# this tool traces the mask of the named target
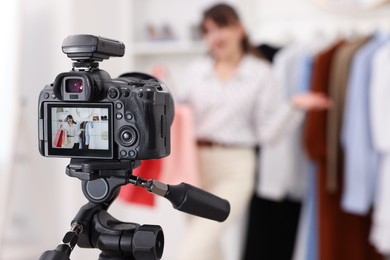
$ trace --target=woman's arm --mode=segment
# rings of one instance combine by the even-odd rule
[[[325,94],[317,92],[306,92],[292,96],[291,100],[290,101],[293,106],[303,110],[319,110],[328,109],[331,105],[331,101]]]
[[[264,88],[259,93],[256,111],[255,111],[257,126],[258,137],[261,144],[265,144],[274,142],[282,138],[300,125],[304,118],[305,111],[314,109],[319,110],[327,109],[331,105],[331,101],[323,93],[306,92],[292,96],[290,100],[286,99],[286,96],[272,74],[270,76],[265,84]]]

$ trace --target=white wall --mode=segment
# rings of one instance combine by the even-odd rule
[[[249,26],[252,38],[256,42],[260,42],[265,41],[279,43],[287,43],[292,40],[307,39],[319,34],[323,34],[331,36],[337,34],[342,35],[354,33],[368,33],[378,29],[384,29],[389,31],[390,27],[389,17],[390,13],[390,5],[386,4],[376,9],[357,9],[339,10],[327,8],[319,4],[317,0],[293,0],[289,1],[281,0],[275,0],[271,1],[263,0],[258,0],[252,9],[253,15],[252,14],[253,21]]]
[[[64,159],[51,159],[40,156],[38,151],[37,132],[37,102],[39,93],[45,84],[51,83],[57,74],[71,69],[71,62],[61,50],[61,43],[67,35],[79,33],[90,33],[120,39],[126,39],[131,30],[126,9],[130,9],[131,2],[118,0],[110,1],[85,1],[37,0],[33,1],[21,0],[19,20],[21,31],[18,68],[17,73],[18,84],[13,87],[20,89],[21,111],[21,118],[18,129],[17,153],[13,172],[7,174],[12,177],[10,216],[6,228],[5,246],[0,249],[0,259],[37,259],[44,250],[54,248],[62,239],[79,207],[86,202],[82,195],[79,181],[65,175],[65,170],[68,160]],[[115,59],[105,62],[105,68],[116,76],[125,69],[129,68],[129,58],[125,59]],[[76,251],[74,259],[88,259],[88,257],[79,256]],[[90,259],[96,259],[93,255]]]
[[[67,9],[58,1],[20,1],[19,17],[20,31],[19,48],[18,52],[17,83],[13,87],[18,89],[19,96],[18,101],[20,108],[20,118],[16,131],[18,139],[14,146],[16,150],[16,156],[13,172],[7,173],[12,179],[11,194],[11,206],[9,210],[13,212],[8,222],[7,239],[7,244],[16,245],[22,241],[26,246],[53,241],[51,234],[57,232],[56,220],[51,215],[47,205],[51,205],[50,209],[60,212],[56,206],[59,197],[56,193],[59,179],[55,176],[54,171],[58,163],[54,161],[46,162],[37,153],[37,99],[40,89],[47,83],[51,81],[56,72],[56,67],[60,69],[61,63],[59,49],[53,45],[47,45],[48,42],[60,43],[62,37],[61,32],[67,23],[61,19],[66,17]],[[64,16],[55,16],[56,12],[64,14]],[[12,109],[3,112],[12,113]],[[6,23],[5,26],[13,26]]]

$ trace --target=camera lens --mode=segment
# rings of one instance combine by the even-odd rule
[[[130,146],[134,144],[137,140],[137,134],[134,128],[129,126],[124,126],[126,127],[122,127],[119,132],[119,142],[124,146]]]
[[[81,79],[66,79],[65,84],[65,89],[67,93],[81,93],[83,90],[83,80]]]

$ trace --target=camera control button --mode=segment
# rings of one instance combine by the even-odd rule
[[[44,95],[44,98],[47,99],[50,97],[49,93],[46,92]]]
[[[127,120],[132,120],[133,119],[133,115],[130,113],[126,113],[126,115],[125,116]]]
[[[123,106],[123,104],[121,103],[116,103],[116,107],[117,109],[121,109]]]
[[[125,97],[129,97],[130,93],[131,92],[127,89],[122,89],[122,95]]]
[[[112,88],[108,90],[108,97],[111,99],[115,99],[119,98],[119,91],[117,89],[113,88]]]
[[[134,158],[136,156],[136,152],[134,150],[130,150],[129,152],[129,156],[132,158]]]
[[[55,94],[53,94],[51,95],[52,99],[56,99],[56,98]]]
[[[126,157],[127,156],[127,152],[125,150],[121,150],[120,153],[121,158],[122,157]]]
[[[116,115],[116,119],[118,119],[118,120],[123,118],[123,115],[121,113],[117,113]]]
[[[132,135],[130,133],[126,132],[125,131],[122,135],[123,140],[127,142],[132,139]]]

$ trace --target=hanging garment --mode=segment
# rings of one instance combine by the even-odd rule
[[[369,102],[371,125],[371,130],[374,149],[380,153],[379,166],[379,173],[377,185],[377,192],[374,205],[373,218],[373,222],[370,236],[370,240],[379,252],[390,256],[390,134],[390,104],[389,100],[390,96],[390,74],[388,70],[390,67],[390,42],[388,42],[375,52],[372,62],[372,76],[370,86],[370,98]]]
[[[119,197],[121,200],[132,203],[149,206],[155,206],[155,195],[149,192],[145,189],[140,187],[136,187],[132,184],[127,184],[129,185],[122,186],[120,190]],[[137,176],[139,175],[145,179],[158,179],[161,173],[162,165],[162,160],[143,160],[141,166],[140,166],[133,170],[133,175]]]
[[[368,235],[370,224],[370,218],[349,214],[341,210],[340,206],[341,194],[340,189],[333,193],[328,192],[326,187],[327,175],[327,165],[326,161],[327,149],[326,123],[327,115],[327,111],[309,111],[307,115],[304,132],[304,143],[309,157],[316,163],[317,171],[317,186],[318,210],[317,214],[318,218],[318,254],[320,260],[343,260],[347,259],[362,260],[367,260],[382,259],[382,256],[376,253],[372,246],[368,244]],[[312,90],[328,93],[330,67],[332,63],[332,59],[337,49],[342,46],[343,42],[338,42],[318,54],[315,58],[313,70]],[[338,176],[337,182],[342,186],[342,176]]]
[[[286,199],[282,201],[274,201],[258,197],[254,193],[250,205],[250,219],[249,217],[243,260],[266,259],[290,260],[292,256],[294,248],[294,244],[301,205],[301,203]]]
[[[305,170],[307,167],[307,160],[303,152],[301,142],[301,136],[302,126],[298,128],[274,142],[262,145],[260,160],[260,175],[257,187],[256,189],[258,196],[273,200],[282,200],[288,197],[294,200],[300,201],[304,197],[306,186],[306,181]],[[279,81],[282,89],[284,91],[283,95],[285,102],[289,102],[291,96],[297,93],[307,91],[310,83],[311,67],[311,55],[308,51],[306,46],[302,44],[296,44],[285,48],[278,52],[275,57],[273,66],[275,74]]]
[[[193,123],[193,117],[192,112],[188,106],[179,104],[175,106],[175,113],[171,128],[171,152],[169,156],[158,160],[144,160],[141,166],[135,169],[135,175],[140,174],[142,178],[159,180],[165,183],[174,185],[183,182],[185,182],[195,186],[199,186],[199,175],[197,151]],[[132,186],[134,185],[127,185],[123,187],[122,186],[119,197],[123,200],[129,202],[152,206],[155,204],[154,195],[141,188]]]
[[[329,192],[333,192],[338,188],[337,179],[337,175],[342,174],[336,170],[339,163],[337,158],[342,156],[340,140],[340,136],[345,99],[347,88],[349,75],[350,75],[349,71],[352,59],[356,51],[366,43],[371,38],[367,37],[363,37],[346,43],[337,50],[332,61],[330,74],[329,91],[329,96],[332,101],[332,105],[328,111],[327,138],[327,189]]]
[[[367,43],[357,51],[353,59],[350,72],[350,79],[348,85],[348,94],[345,101],[345,108],[343,117],[342,134],[341,139],[344,150],[345,162],[345,169],[344,173],[345,183],[342,200],[342,206],[345,211],[352,213],[366,215],[372,206],[377,178],[378,168],[378,154],[374,149],[371,138],[369,114],[369,86],[371,74],[371,62],[374,52],[390,38],[386,35],[378,33]]]
[[[265,198],[258,196],[260,183],[257,179],[257,193],[253,194],[249,207],[249,216],[244,247],[243,259],[247,260],[260,259],[267,259],[290,260],[292,255],[295,241],[298,220],[300,211],[301,203],[283,197],[287,191],[284,180],[275,183],[270,175],[270,181],[279,186],[269,192],[262,190],[263,194],[269,195]],[[266,58],[270,61],[274,60],[274,55],[278,52],[267,52]],[[265,49],[277,50],[280,49],[271,46]],[[264,46],[270,45],[261,45],[260,50],[264,50]],[[257,170],[260,174],[262,177],[262,172]],[[258,169],[261,166],[257,165]],[[263,155],[259,154],[260,157]]]
[[[311,162],[305,172],[308,178],[306,193],[301,210],[300,215],[298,227],[297,234],[295,241],[293,256],[293,260],[318,260],[318,231],[317,192],[317,174],[315,165]]]
[[[80,124],[79,137],[79,149],[88,149],[88,145],[86,143],[86,133],[87,123],[89,123],[85,121]]]
[[[104,129],[102,125],[107,123],[104,121],[100,121],[94,120],[93,122],[89,122],[91,123],[88,128],[88,134],[89,138],[87,140],[89,149],[108,149],[108,142],[106,142],[106,145],[102,145],[103,139],[102,133],[104,132]],[[108,127],[107,125],[107,129],[108,131]]]
[[[181,104],[175,104],[175,114],[171,129],[171,151],[170,155],[162,159],[163,163],[162,173],[160,177],[162,182],[170,184],[178,184],[182,182],[185,182],[195,186],[199,186],[199,165],[197,153],[197,147],[195,135],[195,131],[193,113],[189,106]]]
[[[296,239],[294,249],[293,260],[318,260],[318,215],[317,208],[318,204],[317,193],[317,174],[316,165],[312,162],[306,160],[305,164],[301,164],[303,176],[301,178],[305,179],[307,183],[306,191],[301,209]],[[323,39],[310,40],[309,42],[303,43],[306,51],[302,58],[303,65],[305,65],[307,69],[301,69],[299,77],[298,86],[296,88],[298,93],[310,89],[312,80],[313,68],[313,60],[315,55],[334,43],[329,43],[330,39],[323,38]],[[300,135],[296,137],[297,146],[302,146],[303,145],[302,141],[303,129],[301,129]]]
[[[282,48],[280,47],[274,46],[267,44],[261,44],[255,48],[264,56],[264,58],[272,63],[275,56]]]
[[[86,124],[85,131],[85,144],[88,149],[89,149],[90,139],[91,139],[90,136],[92,134],[91,129],[93,129],[94,126],[92,121],[88,121]]]
[[[321,212],[315,212],[321,205],[320,197],[319,190],[320,175],[319,171],[320,165],[320,161],[323,161],[325,157],[325,120],[324,116],[325,112],[313,111],[308,111],[304,129],[303,142],[305,146],[307,154],[314,164],[317,171],[316,182],[312,176],[311,188],[308,190],[316,193],[317,200],[309,200],[312,204],[307,205],[309,208],[307,213],[309,221],[312,225],[318,224],[322,221],[321,216]],[[342,42],[338,42],[323,50],[314,57],[312,74],[311,89],[312,91],[321,92],[327,94],[328,77],[330,68],[331,60],[334,53],[342,44]],[[315,226],[311,229],[309,228],[307,236],[305,257],[310,260],[317,260],[317,258],[323,260],[329,260],[332,258],[323,257],[322,251],[324,250],[321,244],[321,228]],[[312,219],[317,216],[319,219]]]
[[[262,197],[276,200],[288,197],[295,200],[301,200],[304,196],[307,183],[307,176],[308,161],[304,153],[301,140],[303,124],[273,143],[263,145],[260,160],[260,180],[257,186],[257,194]],[[308,91],[310,86],[312,72],[313,54],[323,47],[323,43],[303,42],[294,44],[284,48],[275,55],[273,67],[276,75],[284,92],[285,101],[288,102],[293,95]],[[281,159],[284,163],[279,163]]]
[[[326,157],[326,130],[326,118],[323,116],[327,113],[323,111],[309,111],[306,118],[304,134],[304,142],[308,155],[313,161],[320,160],[324,160]],[[342,46],[343,42],[339,42],[332,45],[318,54],[314,57],[311,87],[311,91],[325,93],[323,94],[328,94],[329,77],[332,58],[337,49]]]

